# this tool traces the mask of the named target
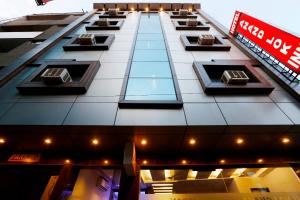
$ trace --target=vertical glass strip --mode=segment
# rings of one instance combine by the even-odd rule
[[[126,90],[125,91],[125,100],[150,101],[177,101],[176,92],[171,69],[170,62],[167,51],[163,31],[161,25],[160,18],[158,13],[142,13],[138,28],[137,37],[133,53]]]

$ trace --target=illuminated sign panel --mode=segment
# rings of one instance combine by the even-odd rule
[[[239,21],[239,18],[241,14],[241,12],[237,11],[236,11],[231,25],[230,32],[233,36],[234,34],[236,29]]]
[[[13,154],[8,160],[8,162],[23,162],[28,163],[39,162],[41,155],[39,154]]]
[[[258,45],[296,73],[300,73],[300,38],[293,35],[275,27],[248,15],[237,11],[235,14],[230,30],[231,34],[239,33],[246,37],[250,40]]]

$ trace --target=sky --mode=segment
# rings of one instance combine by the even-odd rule
[[[116,1],[108,0],[104,1],[98,0],[55,0],[46,4],[45,6],[36,6],[35,0],[0,0],[0,20],[2,19],[18,17],[29,14],[38,13],[65,12],[72,12],[85,10],[88,11],[92,9],[93,2],[163,2],[194,2],[201,3],[202,10],[209,14],[226,27],[229,29],[235,10],[239,10],[268,23],[270,23],[277,27],[284,29],[284,30],[294,34],[300,35],[300,28],[299,24],[300,14],[299,10],[300,6],[300,0],[176,0],[178,1],[170,0],[114,0]]]

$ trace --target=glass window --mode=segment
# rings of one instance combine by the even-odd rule
[[[158,49],[162,50],[166,48],[164,42],[160,41],[136,41],[135,48],[136,49],[140,49],[149,50]]]
[[[141,106],[149,104],[149,101],[159,101],[154,104],[168,104],[177,105],[178,99],[173,75],[165,43],[163,32],[160,21],[159,13],[153,13],[147,14],[145,13],[141,15],[140,23],[138,28],[137,39],[135,44],[135,48],[133,52],[133,57],[130,64],[130,68],[125,92],[122,95],[123,99],[119,102],[125,105],[128,103],[135,103],[131,101],[136,101]],[[183,106],[180,102],[178,107]],[[142,104],[144,100],[147,104]],[[162,101],[168,101],[166,102],[160,102]],[[131,102],[126,102],[127,100]]]
[[[125,96],[125,100],[132,100],[139,101],[143,100],[148,101],[175,101],[177,99],[176,95],[138,95],[128,96],[129,95]]]
[[[87,25],[83,24],[82,25],[70,34],[70,35],[79,34],[84,34],[88,32],[86,30],[85,27]]]
[[[153,100],[153,98],[159,99],[162,100],[170,100],[170,95],[174,97],[175,97],[175,98],[171,100],[176,100],[176,94],[172,79],[164,79],[144,78],[130,78],[128,81],[126,95],[125,99],[128,100],[136,99],[138,95],[140,98],[143,98],[139,100]],[[150,97],[151,99],[148,98]]]
[[[227,169],[215,168],[205,171],[190,169],[164,169],[160,170],[154,169],[145,169],[141,170],[141,199],[147,199],[151,194],[151,199],[178,199],[184,198],[191,199],[262,199],[295,199],[291,197],[300,191],[300,181],[296,174],[291,167],[277,167],[275,168],[231,168]],[[298,199],[298,194],[294,198]],[[212,195],[207,196],[208,192]],[[167,193],[171,196],[166,196]]]
[[[138,42],[140,40],[161,40],[163,41],[164,39],[162,34],[138,34],[137,37]]]
[[[160,24],[156,25],[157,24],[148,24],[150,25],[146,24],[148,25],[142,25],[140,28],[138,32],[139,34],[142,33],[161,33],[162,31],[160,28]]]
[[[167,63],[168,59],[168,56],[166,51],[164,50],[135,50],[133,58],[133,61],[166,61]]]
[[[130,77],[149,78],[172,78],[172,76],[169,63],[167,62],[132,62],[130,73]]]
[[[44,54],[40,57],[39,58],[38,60],[55,59],[59,59],[63,52],[64,52],[63,47],[63,45],[70,39],[62,39],[62,40],[58,42],[55,46],[50,49]]]

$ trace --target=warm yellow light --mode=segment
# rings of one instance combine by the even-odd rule
[[[134,11],[136,9],[132,8],[131,7],[131,11]]]
[[[93,145],[98,145],[99,144],[99,140],[97,139],[93,139],[92,142]]]
[[[27,163],[32,163],[33,162],[32,159],[28,158],[23,161]]]
[[[105,11],[105,8],[101,9],[104,11]]]
[[[158,187],[171,186],[173,187],[173,183],[155,183],[151,185],[153,186],[151,187]],[[144,171],[146,170],[141,170]],[[149,171],[150,171],[150,170],[149,169]]]
[[[187,164],[187,161],[186,160],[182,160],[181,163],[182,164]]]
[[[0,144],[4,144],[5,143],[5,139],[4,138],[0,138]]]
[[[45,144],[51,144],[52,142],[53,141],[49,138],[46,138],[44,141]]]
[[[141,170],[141,176],[143,180],[145,183],[150,182],[154,181],[152,180],[152,176],[150,170]]]
[[[148,12],[149,10],[148,6],[147,8],[146,6],[145,11]]]
[[[195,180],[198,173],[198,171],[189,170],[187,178],[187,180]]]
[[[72,162],[68,159],[66,159],[65,162],[67,164],[71,163]]]
[[[165,169],[164,172],[165,176],[165,180],[168,181],[172,181],[174,178],[175,174],[175,170],[171,169]]]
[[[244,143],[244,139],[241,138],[237,138],[236,141],[236,143],[240,145]]]
[[[158,190],[156,191],[161,190],[173,190],[173,186],[169,187],[153,187],[153,190]]]
[[[227,162],[223,159],[221,160],[220,161],[221,164],[223,164]]]
[[[190,9],[187,11],[192,12],[192,8],[188,8]]]
[[[141,162],[145,165],[149,163],[148,162],[147,160],[143,160],[143,162]]]
[[[108,160],[104,160],[104,164],[106,165],[110,163],[109,162]]]
[[[255,177],[262,177],[268,169],[269,168],[261,168],[252,176]]]
[[[173,190],[154,190],[154,193],[165,194],[172,194]]]
[[[217,169],[213,171],[212,171],[209,176],[208,179],[216,179],[220,174],[223,170],[224,169]]]
[[[239,168],[235,170],[230,177],[233,178],[234,177],[238,177],[242,175],[246,169],[247,168]]]
[[[142,139],[141,142],[142,145],[147,145],[147,140],[146,139]]]
[[[196,144],[196,140],[192,138],[189,140],[189,144],[191,145],[195,145]]]
[[[119,9],[121,8],[116,8],[117,11],[121,10]]]
[[[161,13],[163,10],[163,8],[160,8]]]
[[[261,158],[256,161],[259,163],[263,163],[265,161]]]
[[[281,142],[282,140],[282,143],[286,144],[290,143],[290,139],[286,137],[282,138]]]

